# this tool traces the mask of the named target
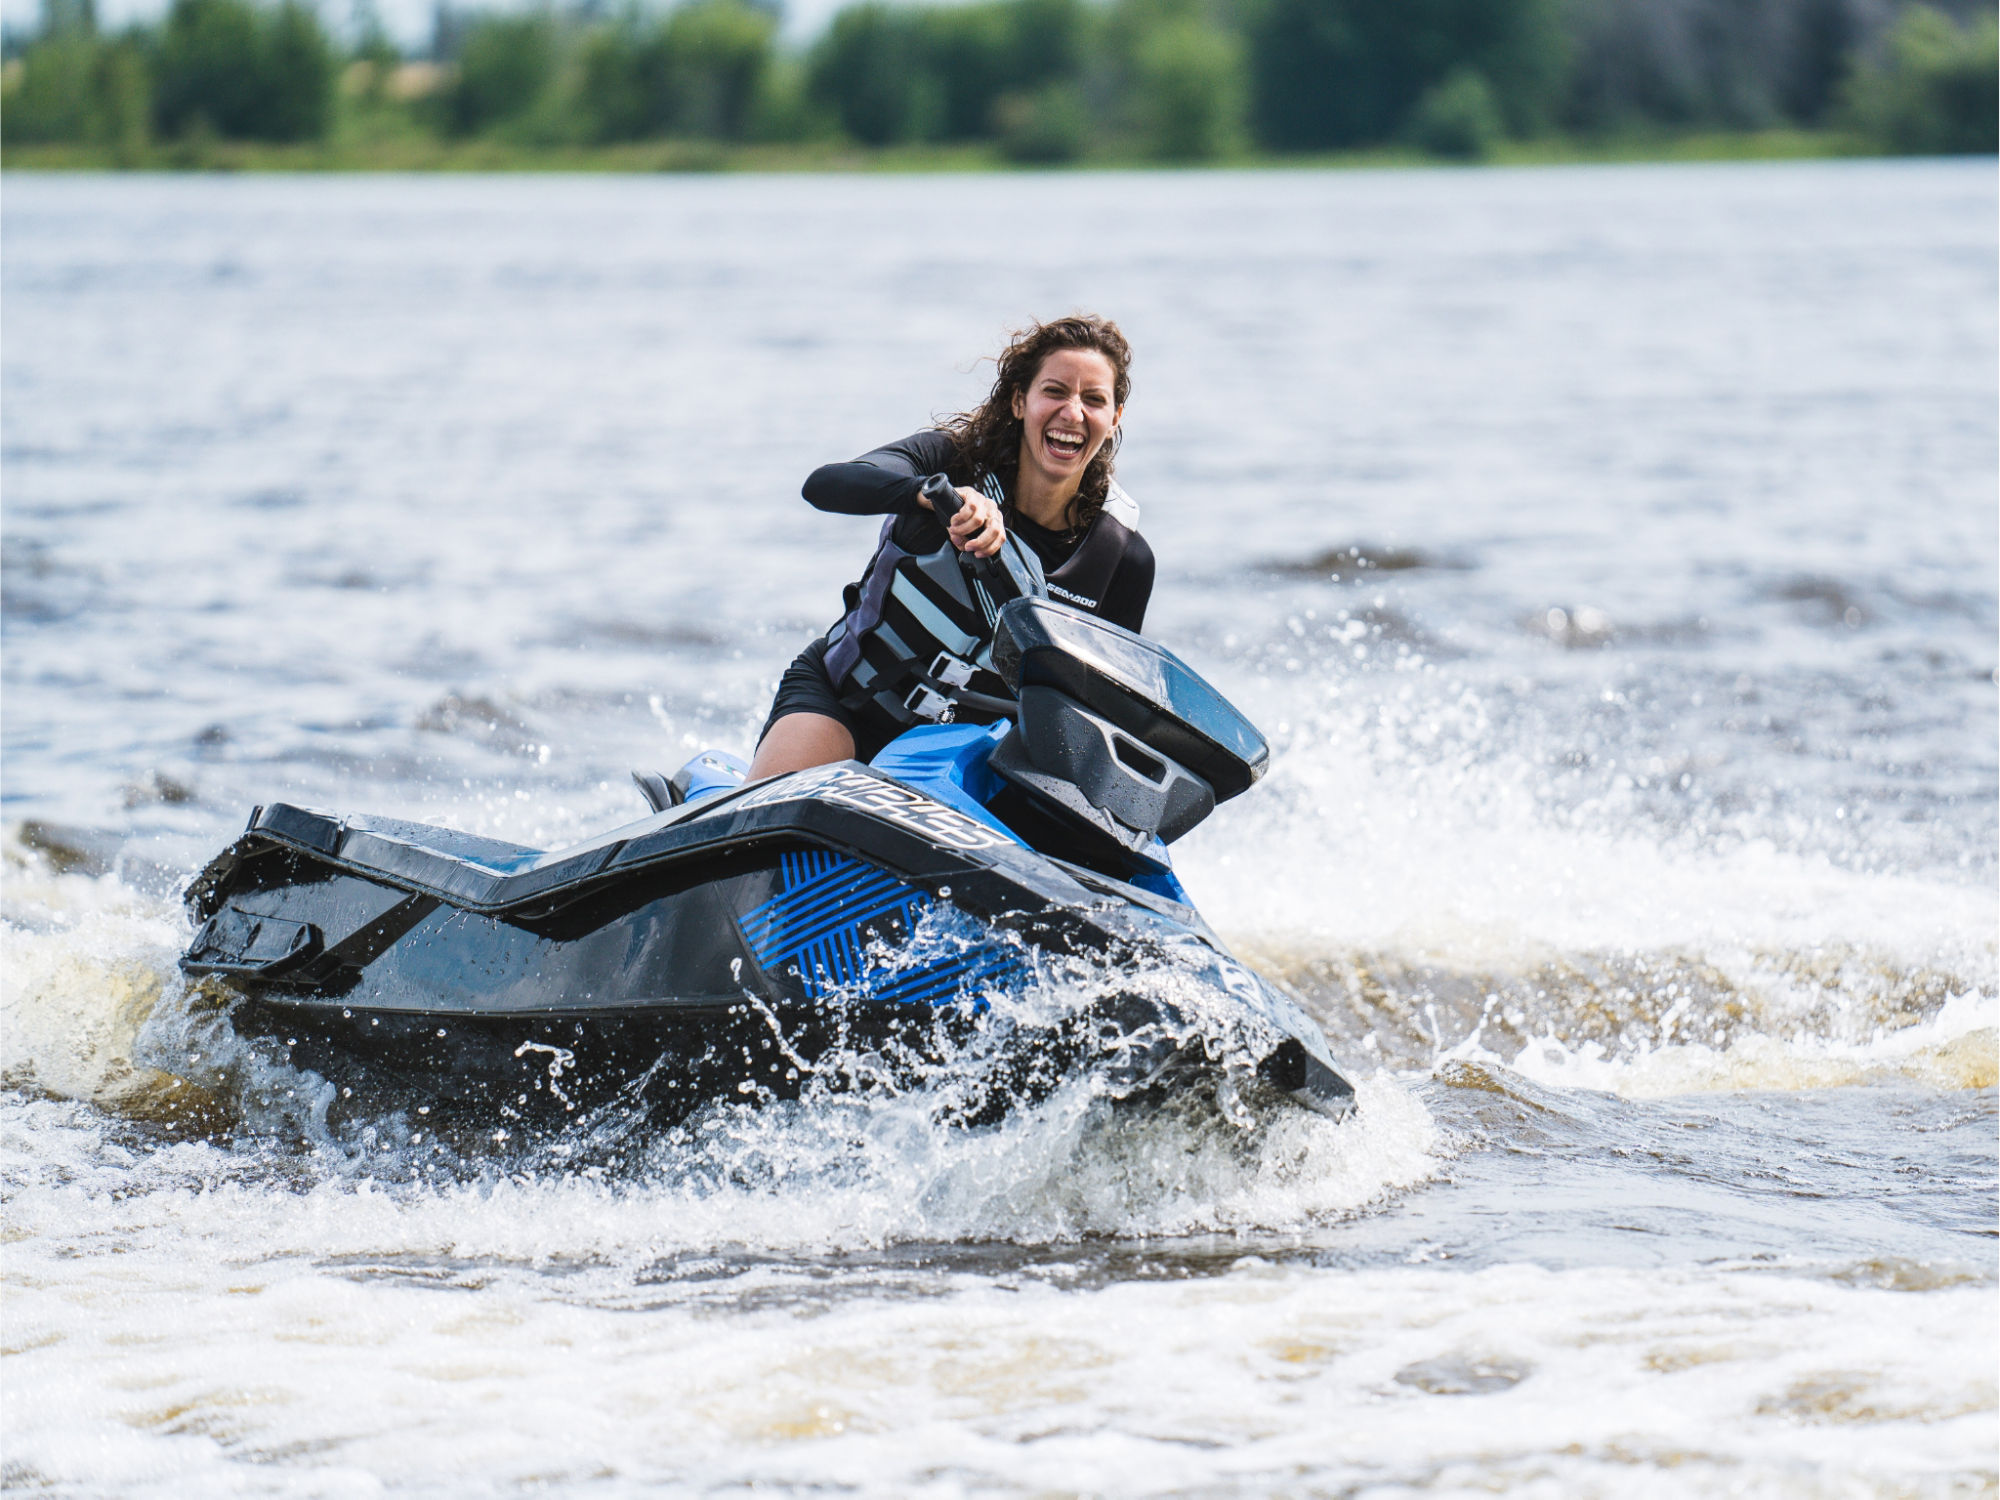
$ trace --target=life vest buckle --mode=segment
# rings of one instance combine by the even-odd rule
[[[903,700],[906,709],[918,718],[927,722],[948,723],[955,717],[956,706],[952,699],[935,691],[927,685],[918,683]]]
[[[970,664],[948,652],[939,652],[931,663],[928,672],[929,677],[952,688],[965,688],[971,683],[976,669]]]

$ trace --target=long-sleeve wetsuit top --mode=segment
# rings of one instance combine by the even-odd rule
[[[1080,538],[1050,530],[1017,513],[1009,499],[1004,524],[1038,554],[1051,597],[1087,610],[1136,633],[1141,629],[1154,580],[1156,562],[1147,542],[1137,532],[1137,505],[1114,485],[1111,499]],[[872,451],[851,462],[825,465],[815,470],[804,483],[802,496],[818,510],[853,515],[897,515],[890,540],[904,551],[919,555],[937,551],[946,541],[945,525],[917,500],[924,480],[933,473],[948,472],[956,483],[967,483],[954,439],[943,430],[924,430]]]

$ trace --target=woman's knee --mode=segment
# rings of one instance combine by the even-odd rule
[[[778,718],[769,727],[757,747],[749,774],[750,779],[759,779],[853,758],[857,750],[852,734],[844,723],[825,715],[797,711]]]

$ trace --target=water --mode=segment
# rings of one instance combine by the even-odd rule
[[[877,1494],[1992,1495],[1996,1477],[1996,194],[1990,162],[1404,174],[461,181],[8,178],[4,208],[5,1002],[5,1482],[76,1495],[674,1493],[764,1487]],[[1079,305],[1119,316],[1140,353],[1122,470],[1162,564],[1150,623],[1273,733],[1273,773],[1180,846],[1185,881],[1220,932],[1318,1015],[1362,1089],[1356,1118],[1112,1112],[1072,1089],[988,1132],[938,1127],[922,1100],[710,1113],[673,1134],[447,1150],[408,1117],[327,1124],[310,1082],[263,1069],[175,978],[179,884],[265,799],[419,817],[535,844],[570,841],[638,812],[625,770],[749,741],[783,663],[835,614],[871,528],[802,506],[802,474],[976,399],[1002,328]]]

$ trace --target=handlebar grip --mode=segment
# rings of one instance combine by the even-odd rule
[[[961,552],[960,563],[985,583],[998,602],[1005,603],[1027,592],[1019,580],[1015,578],[1007,565],[994,558],[974,556]],[[946,529],[965,502],[945,474],[929,476],[923,483],[920,492]]]
[[[920,492],[942,524],[947,528],[964,501],[946,475],[939,473],[929,476],[923,483]]]

